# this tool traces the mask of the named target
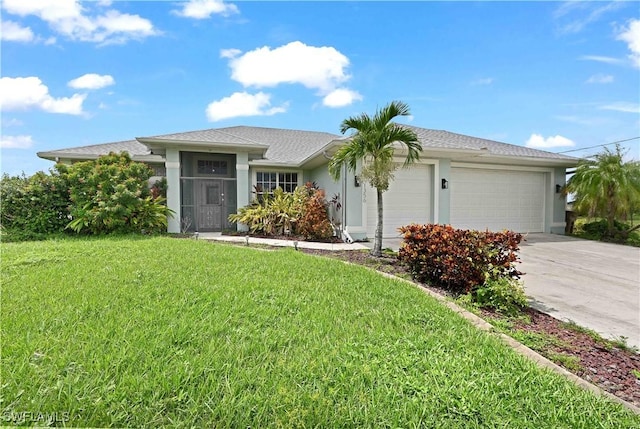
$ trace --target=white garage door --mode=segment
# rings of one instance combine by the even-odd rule
[[[507,229],[519,232],[543,232],[544,226],[545,173],[536,172],[462,168],[452,168],[451,172],[450,189],[451,194],[450,217],[451,225],[458,228],[499,231]]]
[[[427,223],[432,221],[432,192],[433,188],[431,174],[432,167],[428,165],[415,165],[406,169],[400,168],[394,172],[394,179],[387,191],[383,193],[383,208],[384,212],[383,237],[390,238],[399,236],[398,227],[414,223]],[[366,198],[367,226],[367,236],[371,238],[375,237],[375,230],[377,222],[377,202],[376,189],[366,186],[365,192]]]

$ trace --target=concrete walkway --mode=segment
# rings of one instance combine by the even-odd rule
[[[343,250],[366,250],[367,247],[359,243],[346,244],[348,243],[324,243],[314,242],[298,241],[297,244],[298,248],[338,251]],[[239,236],[223,235],[220,233],[199,233],[198,238],[200,239],[216,241],[230,242],[246,244],[247,240],[247,236]],[[285,247],[295,247],[294,240],[286,240],[248,237],[249,244],[258,244],[270,246]]]
[[[527,295],[532,298],[532,306],[559,319],[571,320],[579,325],[592,329],[606,337],[613,338],[626,337],[629,345],[640,347],[640,248],[578,239],[559,235],[541,234],[530,234],[522,244],[520,254],[522,262],[518,268],[527,274],[522,277]]]

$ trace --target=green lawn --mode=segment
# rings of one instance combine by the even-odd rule
[[[521,428],[604,427],[640,427],[640,418],[617,405],[578,388],[560,376],[540,369],[502,344],[497,338],[478,330],[413,286],[384,278],[364,268],[307,255],[287,249],[272,252],[172,238],[115,238],[2,244],[1,370],[1,407],[4,420],[21,412],[69,414],[71,426],[170,427],[488,427]]]

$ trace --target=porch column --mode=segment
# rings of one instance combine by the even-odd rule
[[[238,209],[249,204],[250,184],[248,157],[248,153],[236,153],[236,165],[237,205]],[[237,224],[237,231],[247,231],[247,226],[243,224]]]
[[[178,149],[168,148],[166,150],[165,162],[167,183],[167,207],[175,213],[168,218],[168,233],[181,233],[181,215],[180,182],[180,158]]]

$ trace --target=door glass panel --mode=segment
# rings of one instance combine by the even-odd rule
[[[221,201],[220,200],[221,195],[220,194],[220,187],[217,183],[216,185],[207,185],[206,190],[206,204],[209,205],[220,205]]]

